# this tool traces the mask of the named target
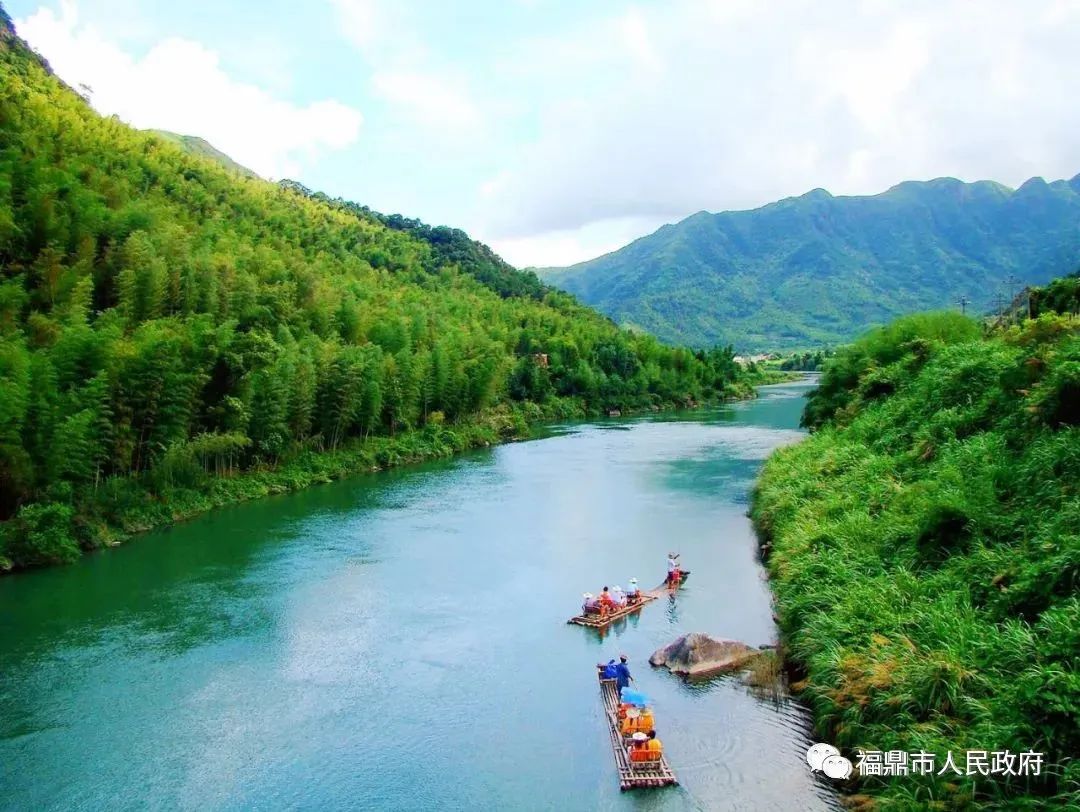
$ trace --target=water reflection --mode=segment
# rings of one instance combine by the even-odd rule
[[[619,432],[586,425],[556,428],[541,442],[510,445],[445,462],[344,482],[226,509],[67,568],[0,580],[0,760],[6,805],[16,808],[98,808],[118,806],[213,808],[496,808],[541,809],[828,808],[833,799],[810,779],[802,760],[810,725],[798,703],[763,703],[735,678],[693,686],[647,665],[648,655],[680,634],[697,630],[761,645],[775,639],[767,590],[741,499],[767,449],[794,436],[800,398],[770,390],[762,400],[710,412],[622,421]],[[662,738],[683,786],[662,792],[619,794],[593,666],[626,653],[638,684],[655,699]],[[664,553],[676,545],[695,574],[688,587],[619,621],[604,636],[564,623],[590,586],[662,577]]]

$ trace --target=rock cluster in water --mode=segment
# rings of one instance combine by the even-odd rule
[[[761,653],[761,650],[738,641],[713,638],[703,633],[691,633],[678,638],[670,644],[654,652],[648,661],[654,666],[666,666],[672,673],[689,676],[700,676],[738,670],[745,667]]]

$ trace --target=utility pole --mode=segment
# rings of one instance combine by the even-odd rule
[[[1004,311],[1006,300],[1002,293],[998,292],[993,298],[992,303],[997,312],[999,321],[1004,320]]]
[[[1004,284],[1008,286],[1009,290],[1010,305],[1015,300],[1016,296],[1016,287],[1023,284],[1023,281],[1011,273],[1004,281]]]
[[[959,304],[962,310],[962,315],[966,315],[966,307],[971,301],[968,297],[964,296],[960,296],[956,301],[957,304]]]

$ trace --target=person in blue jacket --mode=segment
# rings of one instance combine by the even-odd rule
[[[627,663],[627,657],[624,655],[620,657],[620,662],[614,666],[615,676],[617,683],[617,687],[620,692],[632,682],[633,678],[629,671]]]
[[[602,668],[602,679],[617,679],[617,667],[613,658]]]

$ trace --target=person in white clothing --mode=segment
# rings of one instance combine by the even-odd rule
[[[667,578],[666,580],[669,585],[679,581],[679,576],[680,566],[679,562],[680,554],[669,551],[667,562]]]

